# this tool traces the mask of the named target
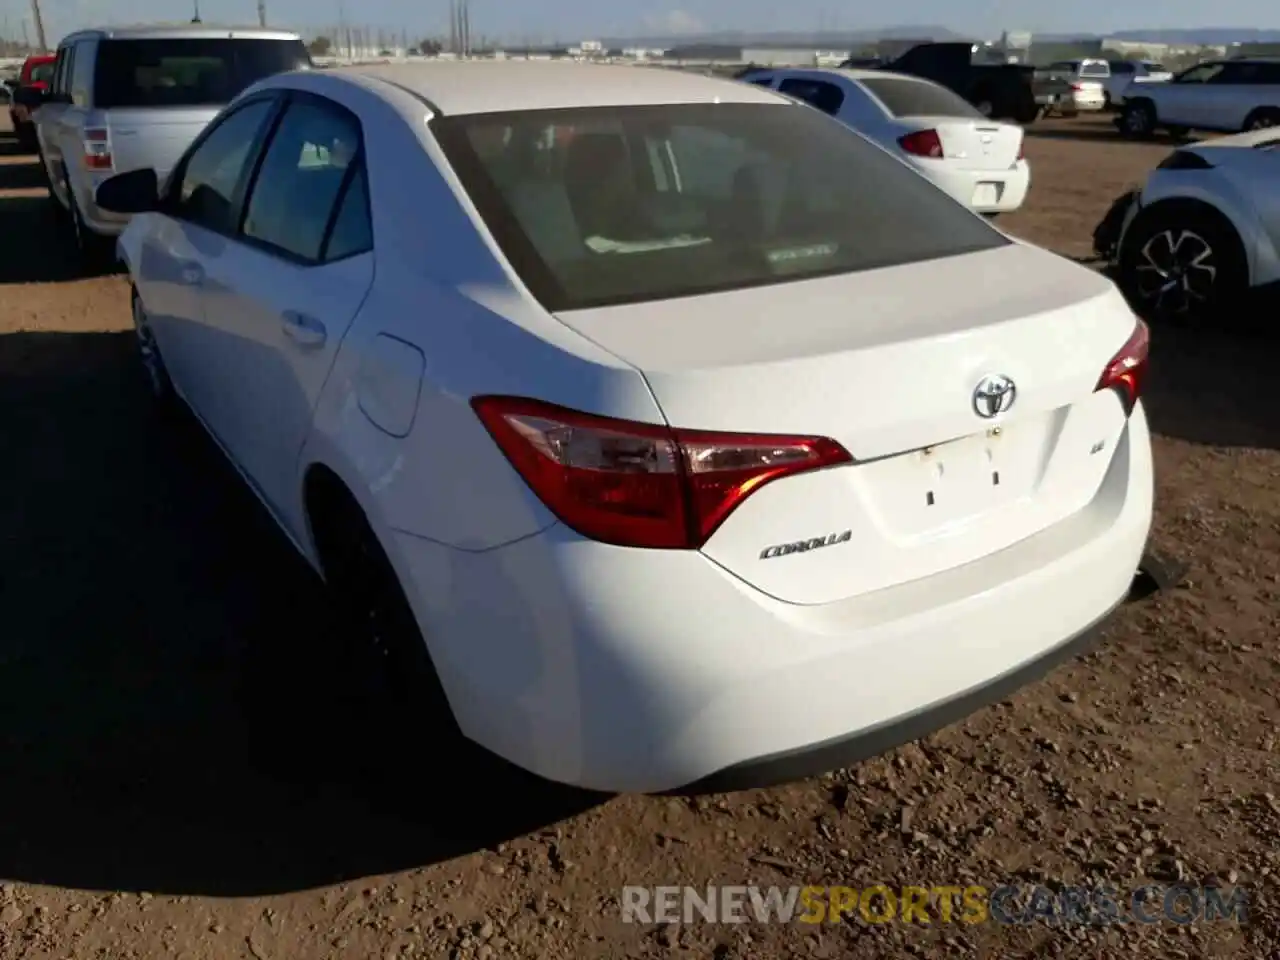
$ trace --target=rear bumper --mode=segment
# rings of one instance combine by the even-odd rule
[[[947,165],[940,168],[938,161],[922,160],[915,163],[916,168],[937,185],[959,202],[979,213],[1003,213],[1015,211],[1021,207],[1029,190],[1030,168],[1026,161],[1020,161],[1011,169],[987,171],[957,170]],[[981,196],[983,192],[991,194],[986,185],[994,185],[996,195],[993,203]]]
[[[389,550],[421,625],[459,725],[467,737],[514,763],[552,780],[604,791],[651,792],[777,781],[851,762],[960,718],[992,697],[1001,696],[1073,651],[1070,642],[1090,632],[1127,594],[1145,548],[1152,515],[1152,467],[1148,426],[1139,403],[1094,501],[1071,518],[994,554],[927,578],[830,603],[801,605],[776,601],[697,552],[625,549],[584,540],[559,525],[508,546],[481,552],[463,551],[400,534]]]
[[[850,766],[921,738],[963,719],[980,709],[1005,698],[1024,686],[1043,677],[1059,665],[1085,652],[1100,636],[1121,601],[1100,619],[1075,636],[995,678],[941,702],[873,728],[792,751],[745,762],[722,770],[680,789],[681,793],[709,793],[750,789],[789,782]]]
[[[1099,90],[1097,93],[1075,94],[1064,102],[1064,106],[1082,112],[1101,111],[1105,105],[1105,95]]]

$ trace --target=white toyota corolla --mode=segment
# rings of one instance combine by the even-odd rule
[[[1145,547],[1152,511],[1152,460],[1141,395],[1148,337],[1109,280],[997,232],[862,136],[771,90],[671,71],[555,63],[497,62],[359,67],[278,75],[247,90],[209,126],[164,183],[147,170],[122,174],[99,187],[99,204],[134,217],[118,244],[132,281],[139,348],[157,398],[187,404],[398,672],[442,686],[447,715],[474,742],[546,778],[615,792],[728,787],[786,779],[847,764],[952,721],[1067,655],[1125,598]]]

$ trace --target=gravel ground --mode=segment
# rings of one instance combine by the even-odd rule
[[[78,278],[65,257],[34,164],[0,139],[0,750],[0,958],[85,958],[698,957],[731,958],[939,956],[1034,957],[1272,957],[1280,955],[1277,678],[1280,674],[1280,405],[1274,388],[1274,341],[1229,334],[1157,330],[1149,402],[1158,472],[1157,547],[1191,564],[1181,587],[1123,610],[1094,652],[963,723],[849,771],[773,790],[705,798],[598,798],[534,782],[498,763],[445,750],[343,683],[323,653],[326,619],[319,586],[207,444],[195,438],[177,454],[152,420],[130,350],[126,287],[119,277]],[[1124,892],[1148,880],[1242,887],[1249,895],[1249,922],[1107,926],[870,923],[645,925],[622,923],[619,905],[623,885],[800,884],[918,886],[1107,883]],[[1090,231],[1114,195],[1160,160],[1169,146],[1122,144],[1102,122],[1039,124],[1027,142],[1035,179],[1028,205],[1001,226],[1070,256],[1087,256]]]

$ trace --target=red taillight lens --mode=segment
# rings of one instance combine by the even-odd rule
[[[1132,335],[1121,349],[1106,366],[1098,382],[1096,390],[1114,389],[1121,397],[1127,414],[1131,412],[1142,392],[1147,371],[1150,341],[1148,325],[1139,319]]]
[[[935,130],[930,129],[912,132],[901,137],[898,142],[903,149],[911,155],[930,158],[944,158],[945,154],[939,136]]]
[[[1070,83],[1070,89],[1074,92],[1078,92],[1084,89],[1083,85],[1080,83]]]
[[[1025,160],[1025,140],[1020,140],[1016,157],[1016,160]]]
[[[109,131],[105,128],[91,128],[85,130],[83,136],[83,157],[86,168],[93,170],[111,170],[113,166],[113,161],[110,142]]]
[[[764,435],[683,430],[595,416],[528,399],[480,396],[472,401],[473,408],[506,457],[542,502],[565,524],[590,539],[634,547],[693,549],[700,547],[734,509],[755,490],[780,477],[851,461],[850,455],[835,441],[819,437]]]

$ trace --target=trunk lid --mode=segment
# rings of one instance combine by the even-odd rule
[[[991,171],[1008,171],[1016,162],[1023,143],[1023,129],[1017,125],[992,121],[985,118],[974,120],[939,116],[935,117],[902,117],[896,124],[900,131],[897,136],[924,130],[935,130],[941,143],[946,160],[954,162],[956,166],[968,170]]]
[[[184,152],[222,108],[215,106],[159,107],[113,108],[101,112],[101,125],[106,126],[109,132],[115,173],[149,167],[155,169],[161,178],[169,172]]]
[[[703,548],[709,557],[766,593],[794,603],[822,603],[913,580],[986,556],[1067,518],[1094,498],[1126,420],[1118,398],[1093,392],[1104,367],[1133,331],[1134,317],[1107,279],[1036,248],[1015,244],[991,251],[850,275],[676,300],[562,313],[560,320],[641,369],[672,426],[710,430],[828,436],[843,444],[856,463],[782,479],[758,489],[733,512]],[[1010,378],[1017,388],[1008,412],[986,420],[974,412],[978,385],[990,376]],[[832,547],[768,554],[770,546],[816,541]]]

